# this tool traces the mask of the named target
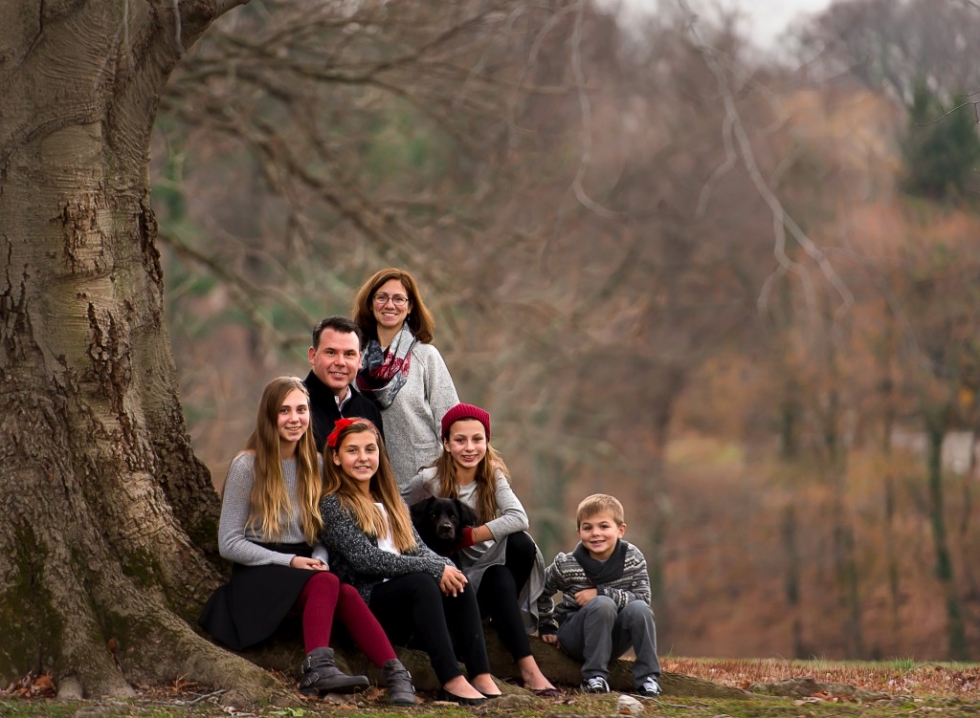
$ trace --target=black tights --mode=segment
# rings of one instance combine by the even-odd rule
[[[504,564],[491,566],[485,570],[481,579],[477,597],[481,616],[490,619],[502,642],[515,660],[531,655],[530,645],[522,619],[518,599],[521,589],[528,581],[535,562],[536,550],[534,542],[525,531],[508,535]]]
[[[442,686],[460,674],[456,657],[461,658],[471,678],[490,671],[478,606],[472,591],[465,591],[454,597],[443,595],[438,584],[430,574],[412,573],[374,585],[369,606],[393,644],[419,647],[428,654],[434,670]]]

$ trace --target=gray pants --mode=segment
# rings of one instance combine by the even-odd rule
[[[572,657],[583,661],[582,675],[585,680],[597,676],[608,677],[608,665],[611,660],[622,655],[631,646],[636,656],[632,669],[634,681],[638,686],[648,675],[659,676],[661,671],[657,655],[655,625],[652,609],[642,601],[632,601],[619,611],[611,597],[598,596],[577,611],[568,616],[559,627],[557,636],[560,647]]]

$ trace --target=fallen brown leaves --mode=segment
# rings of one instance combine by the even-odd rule
[[[694,659],[669,657],[662,659],[663,669],[731,686],[746,689],[756,684],[769,684],[796,679],[810,678],[819,684],[838,684],[851,686],[863,691],[893,695],[928,696],[942,696],[966,699],[980,699],[980,666],[963,664],[916,663],[901,661],[873,663],[869,662],[837,662],[818,660],[808,661],[769,659]],[[818,692],[810,697],[825,700],[851,700],[843,695],[822,695]]]
[[[22,698],[50,698],[56,696],[56,687],[52,676],[45,674],[37,675],[30,673],[23,678],[11,684],[4,690],[0,690],[0,695],[9,696],[14,696]]]

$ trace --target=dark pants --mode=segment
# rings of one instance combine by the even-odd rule
[[[440,683],[444,685],[460,674],[456,657],[461,658],[470,677],[490,671],[476,596],[473,591],[464,591],[455,597],[443,595],[436,580],[427,573],[411,573],[373,586],[369,606],[393,644],[420,648],[427,653]]]
[[[657,656],[655,627],[652,609],[643,601],[632,601],[619,611],[611,597],[597,596],[565,619],[558,630],[558,639],[560,647],[574,657],[583,661],[582,676],[586,679],[597,676],[608,677],[608,663],[632,647],[636,656],[632,669],[634,681],[638,686],[647,676],[659,677],[661,670]]]
[[[518,599],[520,591],[530,578],[536,555],[536,547],[530,536],[524,532],[508,535],[504,564],[491,566],[484,571],[477,594],[481,616],[490,619],[502,642],[515,660],[531,655],[530,645],[522,619]]]

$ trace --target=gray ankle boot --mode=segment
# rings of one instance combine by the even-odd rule
[[[394,705],[404,706],[417,704],[415,692],[410,673],[398,659],[391,659],[384,663],[382,670],[384,682],[389,692],[389,702]]]
[[[303,673],[300,684],[300,691],[305,694],[350,693],[361,687],[366,687],[369,683],[367,676],[349,676],[338,669],[335,664],[333,648],[322,647],[313,650],[306,657],[302,665]]]

